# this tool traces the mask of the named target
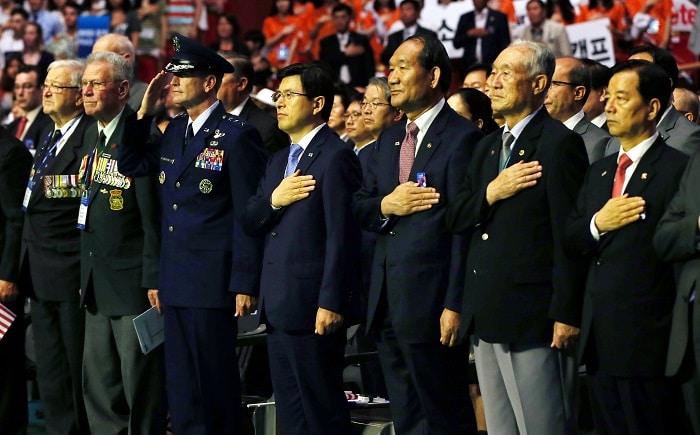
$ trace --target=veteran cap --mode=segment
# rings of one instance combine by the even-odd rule
[[[221,75],[234,72],[234,67],[227,60],[220,56],[214,51],[202,45],[198,42],[181,34],[175,33],[172,39],[175,53],[173,57],[165,67],[165,71],[178,76],[185,76],[201,74],[201,73],[210,74]]]

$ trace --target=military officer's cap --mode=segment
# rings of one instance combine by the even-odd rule
[[[189,38],[177,33],[175,33],[172,39],[175,52],[174,56],[166,66],[164,71],[172,73],[177,76],[185,77],[206,74],[222,75],[226,73],[234,73],[234,66],[214,51],[202,45],[194,39]]]

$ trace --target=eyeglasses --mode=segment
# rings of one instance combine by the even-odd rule
[[[107,88],[107,84],[117,82],[115,81],[96,81],[93,80],[89,81],[82,81],[81,84],[81,88],[84,89],[90,87],[94,90],[101,91],[106,89]]]
[[[364,110],[367,106],[370,106],[374,110],[378,109],[378,107],[383,106],[390,106],[392,105],[388,103],[378,102],[361,101],[361,106]]]
[[[290,101],[293,96],[303,96],[310,97],[310,95],[308,94],[292,91],[291,90],[283,91],[278,90],[273,93],[271,97],[273,101],[273,102],[277,102],[283,96],[285,101]]]
[[[360,112],[347,112],[345,116],[346,119],[354,120],[358,120],[362,117],[362,113]]]
[[[41,91],[44,92],[48,89],[51,93],[60,94],[64,92],[68,89],[80,89],[80,87],[78,86],[65,86],[45,83],[40,86]]]
[[[575,87],[580,85],[578,84],[569,82],[552,80],[551,83],[552,85],[559,86],[570,86]]]
[[[20,85],[15,85],[14,88],[15,91],[26,90],[31,90],[35,89],[36,86],[32,84],[22,84]]]

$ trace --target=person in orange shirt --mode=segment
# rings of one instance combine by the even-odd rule
[[[632,36],[636,39],[638,44],[652,44],[662,48],[667,48],[669,42],[671,27],[671,21],[673,0],[627,0],[626,5],[632,20]]]
[[[509,23],[518,23],[518,21],[515,13],[515,9],[513,4],[513,0],[488,0],[488,7],[501,12],[507,15]]]
[[[631,46],[627,37],[630,17],[623,2],[619,0],[589,0],[588,5],[581,5],[575,22],[579,23],[592,20],[604,18],[608,18],[610,23],[609,28],[612,35],[615,51],[616,60],[621,61],[626,60],[626,54]]]
[[[291,0],[276,0],[272,8],[271,14],[264,19],[262,31],[266,39],[266,46],[269,53],[268,58],[272,67],[278,69],[294,63],[299,62],[297,52],[299,45],[299,40],[303,37],[304,31],[300,25],[298,19],[293,15],[291,5]]]

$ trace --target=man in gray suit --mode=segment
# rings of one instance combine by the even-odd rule
[[[591,84],[591,76],[590,72],[584,63],[574,57],[563,57],[557,59],[551,86],[548,91],[544,104],[551,117],[561,122],[568,128],[576,132],[583,138],[590,164],[604,157],[606,146],[611,138],[608,133],[592,124],[584,115],[583,108],[590,92]]]
[[[654,248],[662,260],[676,262],[676,281],[677,285],[665,371],[666,376],[676,376],[681,383],[685,404],[686,412],[696,433],[700,433],[700,371],[698,365],[700,361],[700,309],[694,307],[699,298],[700,270],[700,199],[698,186],[700,186],[700,153],[695,153],[691,159],[680,182],[679,189],[670,203],[658,226],[654,239]]]
[[[664,112],[660,120],[657,125],[657,129],[662,139],[670,146],[690,156],[700,148],[700,127],[687,119],[672,106],[673,98],[668,101]],[[631,49],[630,59],[638,59],[648,61],[658,65],[662,67],[670,78],[672,83],[672,87],[675,88],[678,82],[678,67],[672,54],[667,50],[654,46],[642,46]]]

